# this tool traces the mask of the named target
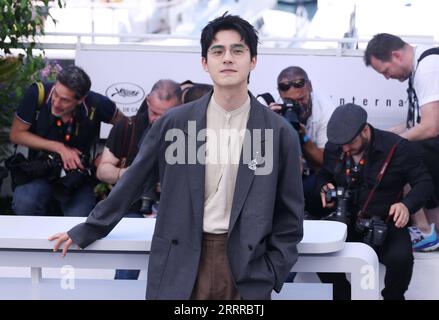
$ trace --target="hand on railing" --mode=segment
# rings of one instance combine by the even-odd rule
[[[67,232],[61,232],[63,233],[58,233],[49,237],[48,240],[51,241],[56,240],[56,242],[53,249],[54,252],[58,251],[58,250],[63,243],[64,243],[64,245],[62,249],[62,257],[65,257],[69,248],[74,244],[73,240],[68,236]]]

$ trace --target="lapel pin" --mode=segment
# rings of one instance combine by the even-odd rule
[[[248,168],[253,171],[254,171],[264,163],[264,159],[259,156],[259,152],[256,152],[256,156],[255,159],[251,160],[248,164]]]
[[[248,164],[248,167],[250,170],[255,171],[257,167],[257,163],[258,164],[256,159],[251,160]]]

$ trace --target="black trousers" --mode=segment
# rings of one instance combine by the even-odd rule
[[[413,259],[412,247],[409,233],[407,227],[400,229],[396,228],[392,222],[388,224],[388,233],[385,242],[382,246],[375,249],[377,253],[380,262],[386,266],[386,272],[384,280],[384,289],[380,292],[385,300],[404,300],[404,295],[409,285],[412,276],[413,268]],[[351,290],[350,283],[348,282],[344,273],[318,273],[320,280],[324,283],[333,283],[333,296],[334,300],[350,300],[351,296]],[[352,230],[349,230],[347,241],[354,242],[360,242],[362,237]]]
[[[425,207],[429,209],[433,209],[439,205],[439,168],[438,164],[439,160],[439,136],[433,138],[417,141],[411,142],[415,148],[416,152],[421,156],[423,161],[429,172],[433,180],[434,188],[434,192],[432,196],[426,204]]]

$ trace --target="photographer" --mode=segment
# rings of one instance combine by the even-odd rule
[[[385,33],[381,33],[374,36],[369,42],[365,51],[364,58],[366,66],[370,66],[387,79],[395,79],[401,81],[408,80],[408,110],[406,122],[392,128],[390,130],[415,143],[432,177],[435,188],[432,198],[427,202],[425,208],[412,217],[414,226],[409,229],[412,235],[412,246],[415,251],[432,251],[439,247],[439,229],[439,168],[438,164],[439,144],[439,48],[421,45],[412,46],[397,36]]]
[[[139,150],[139,146],[143,138],[150,128],[153,122],[161,117],[165,112],[171,108],[181,104],[181,89],[179,84],[171,80],[160,80],[155,83],[139,109],[137,114],[133,117],[120,122],[113,127],[106,142],[100,163],[97,169],[97,176],[99,180],[109,183],[115,184],[126,171],[133,161]],[[159,199],[157,192],[154,187],[152,190],[145,190],[139,199],[134,202],[124,217],[142,218],[146,215],[151,215],[152,211],[152,207]],[[116,270],[115,279],[137,279],[139,274],[140,270]]]
[[[432,181],[419,155],[413,151],[411,143],[395,134],[373,128],[367,121],[367,113],[362,107],[352,104],[347,104],[336,108],[328,123],[328,142],[325,147],[324,156],[324,164],[318,175],[317,184],[320,189],[322,202],[325,207],[335,207],[335,201],[327,203],[326,194],[331,189],[343,187],[344,192],[350,193],[344,209],[339,209],[328,218],[348,223],[348,241],[359,241],[370,245],[376,250],[380,262],[386,266],[385,287],[382,291],[383,299],[403,299],[411,279],[413,266],[413,257],[410,238],[407,226],[409,215],[414,213],[425,204],[433,190]],[[322,282],[334,282],[334,299],[350,299],[350,286],[344,275],[330,274],[319,274]],[[411,186],[411,191],[401,200],[403,187],[408,182]]]
[[[305,208],[308,213],[315,216],[321,216],[327,213],[320,205],[319,194],[315,192],[315,175],[321,167],[323,163],[323,152],[327,137],[326,133],[327,129],[327,124],[334,109],[333,105],[329,98],[325,98],[314,93],[311,81],[310,81],[306,72],[301,68],[297,66],[290,66],[280,72],[277,79],[278,91],[280,96],[284,102],[282,105],[274,103],[270,103],[270,108],[284,116],[296,129],[299,132],[304,160],[304,170],[302,178],[303,182],[305,199]]]
[[[14,189],[12,208],[17,215],[47,215],[53,196],[58,201],[65,216],[87,216],[95,204],[95,197],[91,181],[88,160],[91,148],[99,134],[100,122],[113,123],[124,115],[119,113],[114,103],[107,98],[97,93],[90,91],[91,83],[89,76],[80,68],[75,66],[70,66],[60,71],[55,83],[37,83],[30,86],[16,112],[10,132],[10,139],[12,143],[29,147],[29,157],[30,162],[21,167],[17,165],[13,168],[26,172],[19,172],[26,180],[21,179]]]

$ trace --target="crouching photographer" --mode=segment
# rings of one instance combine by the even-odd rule
[[[114,103],[106,97],[90,90],[91,84],[90,78],[81,68],[72,65],[66,67],[58,73],[56,83],[36,83],[31,85],[26,92],[16,112],[10,132],[10,139],[12,143],[29,148],[28,158],[22,166],[18,166],[20,160],[18,154],[11,158],[10,164],[17,165],[18,170],[23,169],[18,174],[24,181],[15,180],[16,185],[13,195],[12,209],[18,215],[39,215],[56,214],[60,212],[50,212],[51,206],[59,207],[65,216],[87,216],[95,205],[94,183],[86,178],[87,168],[86,159],[89,155],[93,145],[99,135],[100,123],[104,122],[113,124],[124,115],[119,113]],[[45,159],[40,157],[41,153],[49,156]]]
[[[413,146],[406,140],[395,134],[376,129],[367,123],[367,112],[362,108],[354,104],[347,104],[336,108],[328,123],[328,142],[325,147],[323,168],[318,173],[317,182],[323,206],[337,209],[327,218],[345,223],[348,227],[347,241],[363,242],[371,246],[376,252],[380,262],[387,266],[382,293],[383,299],[403,299],[411,279],[413,267],[413,257],[410,237],[407,226],[409,215],[414,213],[425,204],[433,190],[432,180],[420,158],[413,150]],[[350,285],[344,274],[335,274],[319,273],[322,282],[333,283],[334,299],[350,299]],[[403,187],[408,182],[412,188],[405,198],[401,198]]]

